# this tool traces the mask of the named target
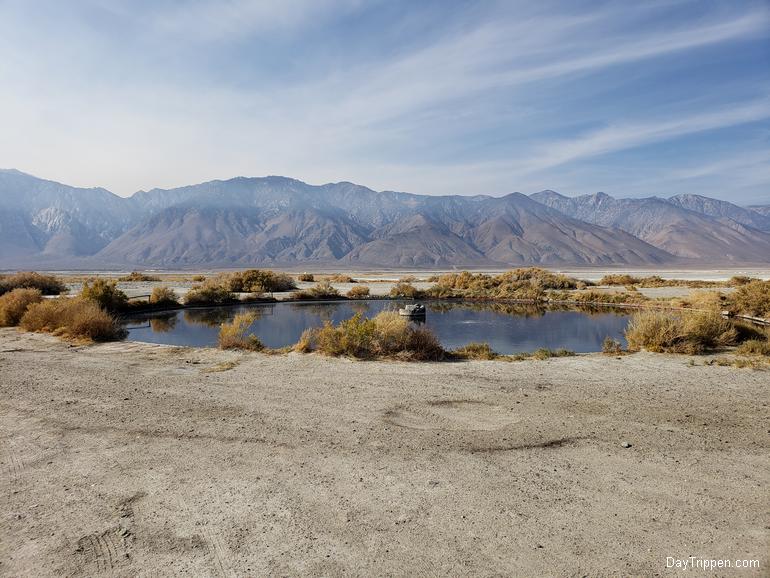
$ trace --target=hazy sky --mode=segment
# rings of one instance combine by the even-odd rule
[[[0,165],[79,186],[103,186],[119,194],[237,176],[286,175],[313,183],[348,180],[375,188],[434,194],[532,192],[549,187],[569,195],[602,191],[619,196],[664,195],[694,192],[741,202],[770,202],[770,1],[701,1],[657,0],[605,2],[556,1],[276,0],[0,0]]]

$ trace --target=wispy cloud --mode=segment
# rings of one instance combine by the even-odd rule
[[[741,171],[704,146],[688,147],[651,161],[649,148],[695,135],[702,144],[718,129],[728,129],[732,155],[766,143],[761,134],[746,134],[770,120],[766,72],[770,9],[765,2],[603,2],[597,5],[562,1],[481,3],[338,0],[190,0],[75,0],[71,2],[0,0],[0,127],[0,164],[79,184],[104,185],[124,193],[156,185],[169,186],[237,174],[283,173],[312,181],[352,179],[374,187],[437,193],[506,192],[517,189],[556,187],[560,181],[583,189],[621,172],[613,156],[626,153],[626,165],[656,162],[659,183],[671,182],[675,169],[713,166],[712,178]],[[636,190],[655,191],[655,180],[645,180]]]

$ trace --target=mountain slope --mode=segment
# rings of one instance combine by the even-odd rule
[[[41,179],[12,169],[0,171],[0,242],[2,261],[27,259],[42,255],[71,257],[94,255],[124,230],[133,219],[133,212],[126,201],[104,189],[96,188],[91,189],[77,188]]]
[[[675,203],[656,197],[637,199],[616,199],[603,193],[570,198],[551,191],[544,191],[531,195],[533,199],[564,214],[587,222],[609,227],[616,227],[676,256],[703,261],[712,264],[747,263],[766,263],[770,258],[770,234],[747,226],[728,218],[716,218],[684,208]]]
[[[307,263],[386,267],[497,267],[509,265],[621,265],[644,266],[678,263],[698,259],[703,263],[770,262],[770,234],[757,230],[763,215],[704,197],[681,196],[671,201],[660,199],[617,199],[601,194],[571,199],[548,190],[530,197],[515,192],[504,197],[476,196],[428,196],[389,191],[379,192],[346,181],[315,186],[285,177],[244,178],[212,181],[174,189],[139,192],[129,198],[120,198],[105,190],[76,188],[12,171],[0,171],[0,267],[157,267],[294,266]]]
[[[767,232],[770,231],[770,216],[761,213],[729,202],[692,194],[683,194],[670,197],[668,201],[680,207],[712,217],[730,219],[741,224]]]

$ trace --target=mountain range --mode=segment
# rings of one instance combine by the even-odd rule
[[[576,266],[736,265],[770,263],[770,206],[744,207],[698,195],[679,195],[668,198],[618,199],[602,193],[571,198],[549,190],[527,196],[516,192],[503,196],[433,196],[374,190],[348,182],[314,186],[286,177],[236,178],[177,188],[142,191],[124,199],[102,188],[75,188],[12,170],[0,170],[0,268],[94,269],[128,267],[171,268],[254,266],[332,266],[398,268],[484,268],[519,265]]]

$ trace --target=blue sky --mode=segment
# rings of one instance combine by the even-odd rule
[[[164,188],[219,178],[280,174],[315,183],[349,180],[375,188],[434,194],[529,193],[548,188],[571,195],[603,191],[620,197],[700,193],[741,203],[770,202],[770,3],[766,1],[650,0],[639,2],[526,1],[246,0],[0,0],[0,165],[80,186],[103,186],[121,195],[157,186]]]

